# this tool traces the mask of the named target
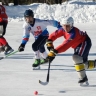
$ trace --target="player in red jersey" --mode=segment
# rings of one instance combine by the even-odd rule
[[[56,55],[59,53],[65,52],[67,50],[71,47],[74,49],[73,60],[75,62],[74,66],[75,64],[75,68],[78,74],[80,80],[77,82],[81,84],[85,82],[88,84],[88,79],[86,74],[85,69],[90,69],[95,67],[96,65],[96,61],[94,60],[88,60],[88,56],[91,46],[92,45],[91,40],[87,34],[86,32],[81,31],[77,28],[73,26],[74,22],[73,18],[71,17],[70,17],[66,19],[63,19],[61,23],[62,27],[57,30],[49,35],[49,37],[46,43],[48,50],[50,51],[48,55],[49,61],[52,62]],[[65,38],[63,42],[55,48],[54,47],[53,43],[56,39],[61,37],[62,35]]]
[[[4,39],[5,32],[6,34],[6,29],[8,22],[8,17],[6,13],[6,11],[3,5],[0,5],[0,52],[4,51],[5,56],[6,55],[14,51],[9,45],[5,38]]]

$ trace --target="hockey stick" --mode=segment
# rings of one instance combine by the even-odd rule
[[[15,51],[3,57],[0,57],[0,61],[1,60],[10,56],[20,51],[17,51],[19,50]]]
[[[50,69],[50,60],[49,62],[48,71],[47,75],[46,82],[42,82],[40,79],[39,82],[41,85],[47,85],[49,83],[49,79]]]

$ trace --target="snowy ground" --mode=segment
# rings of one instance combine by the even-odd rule
[[[15,6],[9,5],[11,6],[5,6],[7,13],[9,17],[9,21],[13,21],[11,22],[16,21],[14,22],[19,21],[20,21],[24,20],[23,16],[24,16],[23,14],[27,8],[28,10],[29,8],[33,10],[35,18],[46,19],[53,19],[57,20],[61,22],[63,17],[64,18],[71,16],[73,17],[75,22],[80,23],[92,22],[96,22],[96,2],[92,2],[92,0],[90,0],[86,2],[86,0],[71,0],[68,2],[63,2],[62,5],[58,4],[49,5],[44,3],[45,4],[39,3],[35,3],[28,5],[21,5]]]
[[[45,86],[40,85],[38,81],[40,80],[45,81],[46,81],[47,72],[48,66],[48,64],[44,65],[41,66],[41,70],[32,70],[32,64],[34,61],[34,55],[32,50],[31,49],[31,45],[34,40],[32,36],[31,36],[29,41],[27,44],[24,52],[19,52],[16,54],[0,61],[0,96],[34,96],[34,91],[38,90],[38,96],[96,96],[96,69],[95,69],[91,71],[87,71],[87,73],[89,80],[90,85],[87,87],[80,87],[77,82],[78,82],[78,77],[76,72],[73,66],[73,62],[71,57],[73,52],[73,51],[74,50],[70,49],[64,53],[58,55],[51,65],[50,78],[49,84]],[[16,51],[21,42],[22,36],[22,31],[23,31],[21,27],[22,27],[23,22],[9,22],[9,24],[7,28],[7,32],[6,37],[10,45],[11,45]],[[90,36],[92,40],[93,44],[92,48],[89,55],[89,59],[96,59],[96,46],[95,41],[96,35],[96,23],[93,24],[90,23],[86,24],[76,24],[74,25],[78,27],[85,32],[85,29]],[[57,40],[55,44],[55,46],[56,46],[61,43],[63,39],[62,38],[58,40]]]

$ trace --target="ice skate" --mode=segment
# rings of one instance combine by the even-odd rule
[[[7,55],[13,52],[14,51],[11,47],[9,50],[5,50],[4,54]]]
[[[88,86],[89,85],[87,76],[83,77],[85,78],[79,80],[78,82],[80,85],[81,86]]]
[[[7,55],[13,52],[15,50],[11,49],[8,51],[3,53],[6,55]]]
[[[40,64],[44,64],[48,62],[48,61],[47,57],[46,59],[40,59]]]
[[[36,66],[38,67],[33,67],[33,70],[39,70],[40,69],[40,65]]]
[[[40,68],[40,59],[35,59],[35,61],[32,66],[33,68],[33,70],[39,70]]]
[[[14,51],[8,44],[5,46],[5,50],[4,54],[7,55]]]

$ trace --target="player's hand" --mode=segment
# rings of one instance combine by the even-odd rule
[[[48,39],[47,38],[46,43],[47,48],[50,52],[50,50],[54,49],[53,43],[52,40]]]
[[[58,53],[57,50],[53,49],[49,51],[51,52],[48,53],[48,57],[46,57],[50,60],[48,61],[51,62],[55,59],[55,57],[57,54]]]
[[[24,51],[25,45],[23,44],[21,44],[18,49],[19,53],[20,52]]]

